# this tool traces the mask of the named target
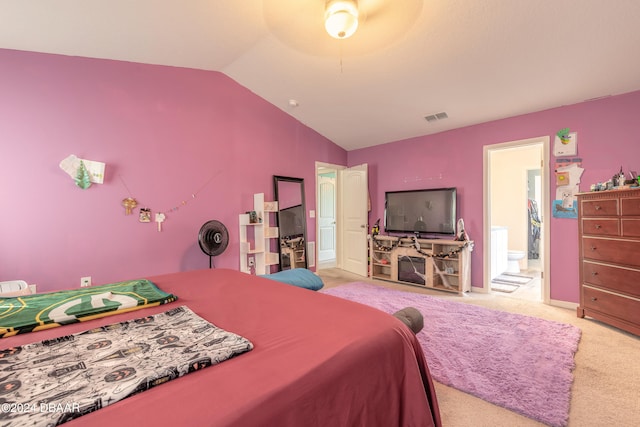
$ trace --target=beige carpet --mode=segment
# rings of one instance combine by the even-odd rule
[[[463,297],[452,294],[376,280],[371,280],[336,269],[318,271],[327,288],[350,282],[363,281],[406,291],[419,292],[494,309],[534,316],[575,325],[582,329],[582,336],[575,358],[576,362],[569,420],[569,427],[601,426],[630,427],[638,425],[640,418],[640,338],[591,319],[579,319],[574,311],[550,306],[541,303],[515,299],[506,294],[490,294],[471,293]],[[452,388],[436,383],[437,395],[444,427],[531,427],[544,425],[535,421]]]

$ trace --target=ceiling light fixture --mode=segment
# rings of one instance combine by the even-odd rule
[[[325,9],[325,28],[329,35],[337,39],[346,39],[354,34],[358,26],[358,10],[356,0],[328,0]]]

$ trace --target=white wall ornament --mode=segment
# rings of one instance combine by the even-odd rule
[[[78,158],[78,157],[72,154],[61,161],[59,165],[61,169],[67,173],[72,179],[76,180],[78,176],[78,172],[81,167],[81,164],[84,164],[91,183],[102,184],[104,181],[105,167],[105,163]]]
[[[577,153],[577,132],[569,132],[567,127],[556,134],[554,142],[554,150],[553,154],[557,157],[566,156],[575,156]]]

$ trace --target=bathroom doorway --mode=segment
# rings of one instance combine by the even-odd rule
[[[548,227],[544,223],[549,214],[545,166],[548,162],[549,137],[542,137],[526,140],[509,142],[485,147],[484,170],[485,231],[484,254],[485,276],[483,290],[488,293],[530,301],[549,301],[548,280],[544,273],[549,268],[545,256],[548,252],[546,235]]]

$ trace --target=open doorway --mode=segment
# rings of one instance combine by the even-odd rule
[[[483,287],[484,292],[531,301],[549,301],[548,279],[544,272],[548,270],[548,239],[547,235],[548,227],[544,220],[548,218],[549,210],[546,193],[547,185],[544,165],[548,164],[549,137],[537,138],[486,146],[484,170],[485,234],[484,248],[485,258],[485,275]]]
[[[367,243],[368,217],[368,166],[365,164],[348,167],[316,162],[316,207],[317,217],[316,226],[317,254],[318,258],[316,265],[317,270],[336,267],[363,277],[367,276],[368,265],[367,261],[368,255]]]
[[[318,258],[317,269],[335,268],[337,265],[337,170],[335,167],[319,165],[316,169],[317,219],[317,245],[318,249],[317,254]]]

